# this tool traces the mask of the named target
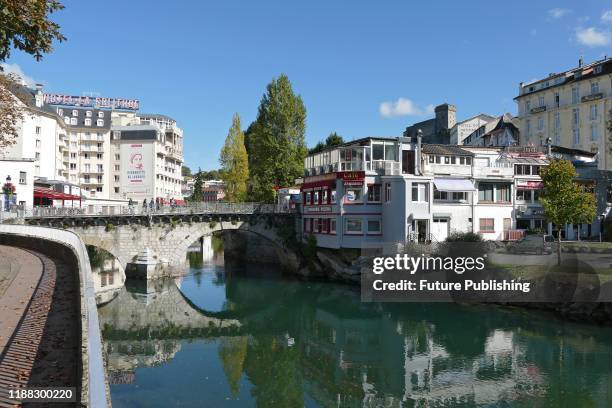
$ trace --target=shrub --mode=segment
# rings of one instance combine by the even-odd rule
[[[483,242],[483,239],[481,235],[473,232],[453,232],[446,237],[446,242]]]
[[[603,235],[603,239],[606,241],[612,241],[612,216],[605,218],[604,224]]]
[[[105,231],[108,232],[113,231],[115,228],[114,224],[110,223],[107,223],[105,227]]]
[[[311,234],[306,236],[306,239],[302,246],[302,253],[305,259],[310,263],[314,262],[316,257],[317,249],[317,241],[315,236]]]
[[[216,227],[217,223],[216,221],[210,221],[209,223],[209,227],[212,229],[214,229]]]

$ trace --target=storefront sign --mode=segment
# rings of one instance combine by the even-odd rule
[[[330,212],[332,211],[332,207],[330,206],[308,206],[304,208],[306,212],[311,213],[317,213]]]
[[[524,180],[526,181],[518,181],[516,182],[517,188],[531,190],[536,190],[543,189],[544,187],[543,183],[544,182],[540,181]]]
[[[365,177],[365,172],[361,171],[355,171],[351,172],[338,172],[338,178],[342,179],[345,186],[348,185],[359,186],[363,184]]]

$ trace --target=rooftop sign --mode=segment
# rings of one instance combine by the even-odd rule
[[[80,96],[76,96],[57,94],[52,94],[44,93],[44,102],[48,104],[59,105],[83,107],[88,107],[102,109],[112,109],[135,110],[139,110],[139,100],[135,99],[110,98],[100,97]]]

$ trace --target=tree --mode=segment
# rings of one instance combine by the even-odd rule
[[[181,173],[183,177],[191,177],[192,175],[191,169],[188,166],[184,165],[181,168]]]
[[[66,38],[60,33],[60,26],[56,23],[49,20],[49,15],[65,7],[57,0],[4,0],[0,5],[0,60],[4,61],[10,56],[11,48],[20,50],[34,56],[37,61],[42,59],[42,54],[51,52],[53,41],[63,42]]]
[[[314,147],[310,149],[308,153],[312,154],[320,152],[328,148],[338,146],[344,143],[344,139],[335,132],[332,132],[325,140],[325,142],[319,141]]]
[[[306,110],[300,96],[294,94],[291,84],[287,76],[283,74],[271,81],[260,103],[256,120],[249,126],[246,144],[249,159],[250,183],[251,193],[256,201],[273,202],[276,188],[293,185],[296,178],[303,175],[303,162],[307,152],[304,139],[306,115]]]
[[[60,25],[49,20],[49,15],[58,10],[63,9],[63,5],[57,0],[5,0],[0,3],[0,62],[6,60],[10,55],[12,47],[34,56],[35,60],[41,60],[43,53],[51,53],[53,41],[63,42],[65,38],[60,32]],[[15,139],[18,137],[18,126],[23,119],[25,107],[22,103],[27,103],[30,95],[23,95],[23,91],[16,82],[14,77],[0,73],[0,150],[15,143]]]
[[[558,257],[558,265],[561,265],[561,244],[562,232],[564,225],[572,223],[591,222],[596,213],[594,196],[590,192],[586,192],[579,184],[574,181],[576,174],[576,170],[570,161],[564,160],[552,160],[548,166],[542,168],[540,175],[544,184],[544,196],[539,199],[544,209],[546,219],[558,226],[558,245],[557,249]]]
[[[220,163],[222,168],[221,177],[226,185],[226,196],[228,201],[233,202],[240,202],[245,200],[247,192],[247,185],[249,177],[248,157],[244,141],[244,134],[241,128],[239,115],[236,113],[233,117],[231,126],[220,155]]]
[[[203,195],[202,188],[203,186],[202,173],[201,169],[198,169],[198,173],[195,174],[194,181],[193,191],[189,201],[195,202],[199,202],[203,201]]]

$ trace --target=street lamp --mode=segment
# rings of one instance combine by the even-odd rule
[[[607,214],[603,213],[599,215],[598,214],[599,226],[599,241],[601,244],[602,240],[603,224],[605,219],[606,215]]]
[[[11,181],[12,180],[10,176],[11,175],[7,175],[6,180],[7,183]]]

